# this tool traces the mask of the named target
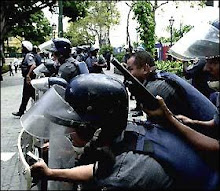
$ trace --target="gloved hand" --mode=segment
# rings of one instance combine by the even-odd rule
[[[96,153],[97,151],[96,155],[97,154],[99,159],[96,163],[95,166],[97,165],[93,173],[95,178],[102,178],[106,177],[111,173],[113,169],[113,165],[115,164],[115,157],[111,150],[107,147],[98,147]]]
[[[84,148],[84,152],[81,156],[79,160],[79,165],[89,164],[98,162],[98,168],[94,171],[96,171],[95,174],[96,177],[101,177],[109,175],[115,162],[115,156],[109,147],[105,146],[100,146],[98,142],[98,138],[99,134],[101,131],[97,130],[94,134],[93,138],[86,144]]]
[[[37,182],[41,179],[46,179],[49,174],[50,174],[50,170],[47,165],[44,161],[43,159],[39,158],[39,161],[34,164],[30,167],[31,173],[32,178],[33,176],[33,181],[31,182]]]

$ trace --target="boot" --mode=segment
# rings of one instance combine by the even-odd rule
[[[12,115],[19,117],[20,117],[25,113],[17,112],[13,112]]]

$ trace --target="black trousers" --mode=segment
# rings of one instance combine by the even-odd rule
[[[22,99],[21,104],[19,109],[19,113],[23,113],[22,114],[25,112],[29,99],[32,98],[35,100],[35,90],[32,86],[31,84],[27,84],[26,82],[26,78],[24,78],[23,87]]]

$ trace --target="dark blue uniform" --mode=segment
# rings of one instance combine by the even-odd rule
[[[70,58],[66,59],[64,63],[59,67],[58,74],[60,77],[64,79],[69,83],[71,80],[72,79],[78,75],[81,74],[89,73],[87,66],[84,62],[80,62],[73,58],[74,57],[68,57]]]
[[[147,190],[164,189],[168,189],[172,187],[173,180],[167,174],[161,165],[154,159],[148,155],[141,154],[135,153],[132,151],[128,151],[130,152],[125,152],[121,154],[116,157],[116,162],[113,168],[113,171],[111,175],[103,179],[96,180],[96,184],[100,187],[104,187],[108,188],[109,187],[114,189],[118,188],[118,189],[122,188],[124,189]]]
[[[22,76],[24,77],[23,86],[22,101],[19,110],[18,114],[23,114],[25,112],[28,102],[30,98],[34,98],[32,99],[35,100],[35,90],[32,86],[32,85],[27,83],[26,80],[26,75],[27,75],[30,68],[33,64],[36,64],[34,55],[31,53],[27,53],[24,58],[22,62],[21,68],[22,70]],[[32,72],[30,76],[31,79],[34,79],[35,77],[34,73]]]
[[[208,72],[203,71],[203,69],[206,63],[206,60],[200,59],[192,68],[188,68],[185,72],[184,70],[184,74],[187,80],[188,79],[192,79],[192,85],[202,93],[208,98],[209,98],[210,94],[214,92],[215,91],[210,88],[209,87],[207,82],[208,82],[210,78],[210,74],[209,76]]]

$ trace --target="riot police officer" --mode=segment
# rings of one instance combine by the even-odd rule
[[[55,38],[57,39],[53,39],[52,42],[51,46],[49,49],[53,54],[54,59],[58,62],[58,76],[65,79],[68,82],[74,77],[81,73],[88,73],[88,69],[85,63],[83,62],[79,62],[72,57],[71,54],[71,43],[68,39],[64,38]]]
[[[146,111],[150,115],[160,115],[164,117],[171,123],[174,130],[181,134],[183,138],[187,140],[198,152],[202,153],[202,156],[211,167],[219,170],[219,149],[220,151],[219,138],[219,91],[218,94],[216,107],[218,108],[212,119],[208,120],[195,120],[182,115],[173,116],[171,111],[167,107],[162,98],[158,97],[159,102],[161,106],[160,110],[154,111]],[[182,37],[172,49],[171,52],[174,56],[187,59],[188,57],[194,59],[198,59],[203,60],[200,64],[205,72],[209,72],[213,79],[219,80],[219,40],[219,20],[217,19],[212,22],[211,24],[202,26],[198,26],[190,31],[186,36]],[[202,129],[208,129],[208,131],[212,131],[216,134],[215,138],[202,134],[192,128],[192,127],[198,126]],[[177,119],[181,120],[184,123],[180,123]],[[184,41],[185,46],[181,46]],[[204,110],[203,112],[205,113],[208,111]],[[189,38],[193,36],[195,38]]]
[[[76,60],[81,61],[85,61],[85,53],[84,55],[85,48],[83,47],[78,46],[76,49],[77,57],[76,55]]]
[[[57,134],[62,135],[68,134],[73,146],[78,148],[78,154],[75,160],[64,160],[66,155],[66,144],[61,144],[64,145],[62,151],[65,155],[56,152],[52,160],[57,160],[62,159],[62,166],[52,166],[48,167],[42,160],[38,163],[31,167],[32,172],[32,176],[42,179],[56,180],[72,182],[76,181],[80,181],[85,189],[123,189],[127,190],[132,189],[144,190],[172,188],[174,182],[178,188],[208,188],[216,187],[216,172],[209,168],[189,144],[185,142],[177,135],[167,129],[151,121],[141,124],[127,123],[128,111],[128,95],[125,87],[121,81],[112,77],[102,74],[86,74],[75,77],[65,89],[58,86],[54,86],[41,98],[37,104],[21,118],[21,123],[25,130],[35,136],[47,138],[56,145],[60,144],[56,136]],[[51,154],[54,147],[50,144],[49,148]],[[69,167],[64,168],[63,159]],[[67,164],[69,161],[76,161],[72,165]],[[39,127],[38,121],[42,121]],[[205,173],[201,175],[200,170]]]
[[[172,179],[166,173],[162,166],[154,159],[148,155],[140,154],[133,152],[131,148],[127,150],[126,144],[132,147],[133,138],[123,133],[127,126],[128,108],[128,95],[123,83],[119,80],[103,74],[87,74],[81,75],[74,78],[65,90],[58,86],[54,86],[39,100],[39,104],[36,104],[29,113],[22,117],[22,124],[26,131],[32,134],[46,137],[53,132],[71,133],[71,139],[74,146],[84,150],[76,164],[81,166],[65,169],[56,169],[48,168],[43,161],[31,167],[32,171],[32,175],[40,178],[45,177],[46,179],[66,181],[83,181],[82,186],[86,189],[91,188],[95,190],[98,188],[141,189],[161,189],[169,188],[172,184]],[[36,130],[36,126],[34,121],[38,121],[41,117],[42,125]]]
[[[103,68],[106,68],[107,66],[105,58],[101,55],[98,55],[98,53],[99,49],[94,47],[91,47],[89,53],[89,57],[85,60],[87,61],[85,61],[88,67],[90,73],[104,73],[103,70]]]
[[[30,82],[31,80],[35,78],[35,73],[34,75],[33,71],[36,67],[36,64],[34,54],[32,53],[33,47],[32,43],[29,41],[23,41],[22,44],[22,53],[24,54],[24,58],[21,65],[22,76],[24,77],[23,87],[22,100],[20,107],[18,112],[13,112],[12,114],[19,117],[23,115],[26,109],[29,100],[31,97],[34,101],[35,99],[35,90],[32,86]]]

